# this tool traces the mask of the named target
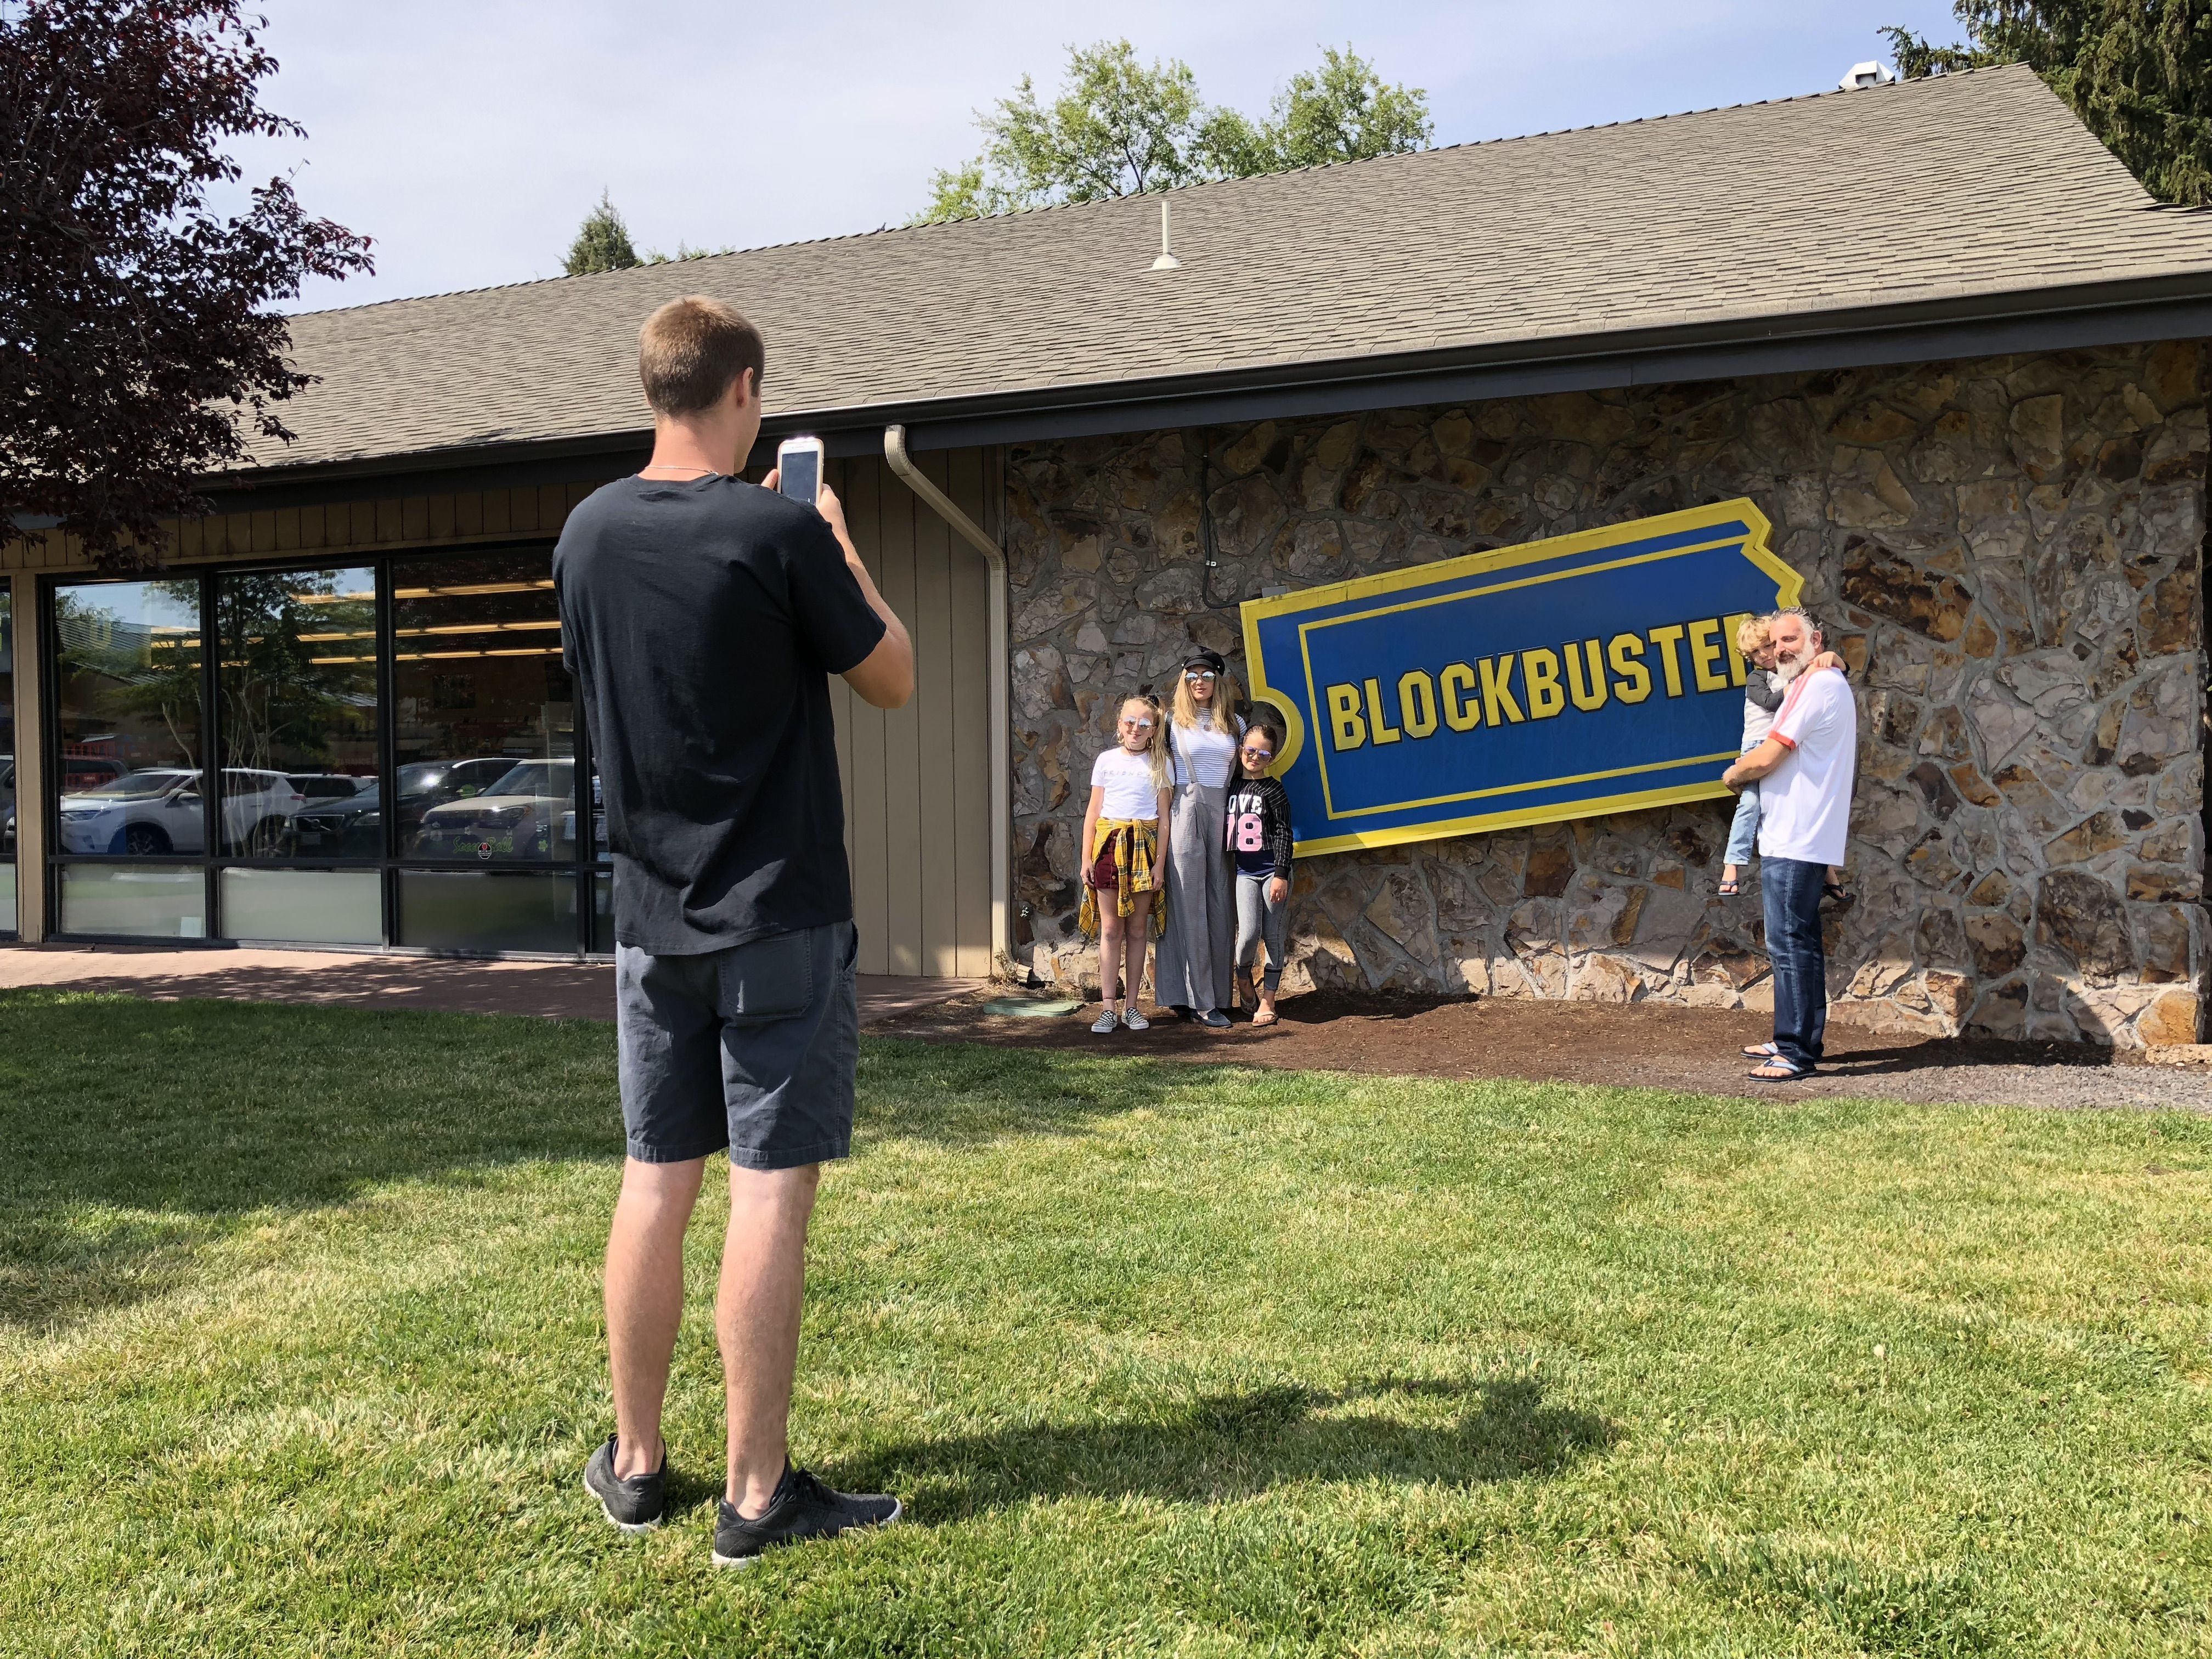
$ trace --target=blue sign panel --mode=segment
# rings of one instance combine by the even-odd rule
[[[1286,787],[1299,854],[1376,847],[1726,795],[1718,776],[1739,751],[1745,667],[1734,642],[1741,619],[1797,603],[1802,580],[1767,549],[1770,524],[1749,500],[1739,500],[1253,602],[1242,606],[1253,695],[1280,712],[1289,732],[1274,769]]]

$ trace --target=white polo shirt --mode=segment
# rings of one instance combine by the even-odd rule
[[[1855,701],[1849,681],[1840,672],[1808,671],[1793,687],[1769,734],[1790,750],[1777,770],[1760,782],[1759,856],[1839,866],[1844,862],[1855,773],[1856,726]]]

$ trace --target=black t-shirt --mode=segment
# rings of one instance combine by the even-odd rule
[[[730,477],[671,483],[626,477],[601,488],[571,512],[552,559],[568,666],[575,678],[604,789],[618,942],[660,955],[703,954],[762,936],[851,919],[852,900],[828,676],[849,671],[871,654],[886,628],[867,603],[826,522],[811,507]]]

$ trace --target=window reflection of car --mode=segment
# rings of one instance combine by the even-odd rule
[[[514,757],[501,756],[450,761],[411,763],[398,768],[398,799],[397,815],[403,848],[421,829],[425,814],[432,808],[449,802],[479,797],[514,768]]]
[[[62,852],[155,856],[204,851],[204,816],[199,771],[178,769],[147,769],[125,775],[90,789],[63,793],[58,808]],[[282,775],[246,769],[230,769],[223,773],[222,835],[226,848],[263,855],[282,852],[288,840],[291,818],[306,800]]]
[[[444,859],[551,858],[574,855],[574,760],[550,759],[516,763],[481,794],[427,810],[409,850],[413,856]]]
[[[376,786],[374,777],[331,774],[301,774],[289,775],[289,782],[313,805],[326,800],[346,799]]]
[[[293,851],[300,857],[374,858],[383,853],[382,807],[380,790],[374,780],[365,780],[365,787],[349,796],[309,800],[293,820]]]

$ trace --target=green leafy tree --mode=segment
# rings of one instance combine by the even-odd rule
[[[1204,104],[1188,66],[1176,60],[1141,64],[1128,41],[1071,48],[1062,87],[1049,105],[1041,99],[1030,77],[977,122],[987,137],[983,155],[932,176],[932,202],[912,222],[938,222],[1053,204],[1112,199],[1219,178],[1249,176],[1418,149],[1433,135],[1424,91],[1387,83],[1351,49],[1326,49],[1321,68],[1293,77],[1261,119]]]
[[[565,273],[571,276],[633,268],[645,263],[635,251],[626,226],[605,191],[600,202],[585,217],[564,260]]]
[[[1899,26],[1883,29],[1906,79],[2009,62],[2032,66],[2156,198],[2193,206],[2212,204],[2212,0],[1954,0],[1954,12],[1966,37],[1965,43],[1939,46]]]
[[[1434,135],[1424,92],[1384,82],[1374,69],[1347,46],[1342,52],[1327,47],[1319,70],[1296,75],[1274,98],[1267,118],[1255,124],[1235,111],[1216,111],[1201,134],[1200,155],[1218,175],[1240,177],[1357,161],[1425,148]]]

